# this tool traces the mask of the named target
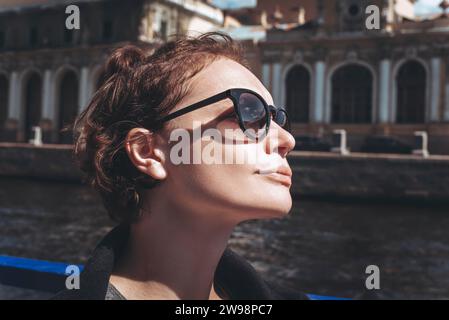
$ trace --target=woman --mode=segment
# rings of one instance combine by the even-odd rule
[[[269,284],[242,258],[227,247],[228,240],[236,224],[253,219],[280,218],[288,214],[292,204],[290,193],[291,172],[285,156],[294,148],[294,139],[288,131],[288,123],[285,111],[274,107],[271,95],[258,79],[245,66],[241,47],[225,34],[208,33],[196,38],[186,38],[166,43],[151,54],[132,45],[116,50],[106,63],[104,82],[87,108],[75,122],[76,141],[75,154],[91,185],[99,192],[110,215],[121,223],[97,247],[81,275],[80,289],[61,292],[56,298],[107,299],[266,299],[305,298],[301,293]],[[213,139],[194,135],[199,130],[213,132]],[[184,135],[194,138],[181,141],[173,139]]]

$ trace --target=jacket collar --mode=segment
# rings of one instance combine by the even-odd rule
[[[86,264],[80,278],[80,289],[74,290],[65,290],[56,295],[54,299],[87,299],[104,300],[106,293],[110,277],[113,270],[114,264],[129,236],[129,226],[124,224],[116,227],[105,236],[96,247],[91,257]],[[230,299],[255,299],[259,300],[270,299],[281,299],[287,297],[283,297],[270,286],[264,280],[246,260],[227,247],[224,252],[217,266],[214,281],[225,290]]]

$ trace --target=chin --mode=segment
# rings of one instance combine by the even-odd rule
[[[253,213],[251,219],[271,219],[282,218],[288,216],[292,207],[292,199],[289,193],[288,195],[279,196],[278,198],[268,197],[260,202],[257,208],[252,211]]]
[[[276,191],[272,190],[269,194],[270,196],[265,199],[263,203],[266,203],[268,208],[272,209],[273,212],[277,212],[278,215],[287,215],[290,211],[292,207],[292,197],[288,188],[282,187]]]
[[[272,218],[281,218],[289,215],[292,205],[291,199],[290,197],[290,201],[282,203],[274,210],[273,209],[273,214]]]
[[[275,185],[271,183],[266,184],[260,182],[256,185],[248,186],[236,193],[233,193],[233,198],[228,201],[235,204],[232,210],[234,212],[233,216],[237,218],[237,220],[242,221],[262,219],[271,219],[282,218],[289,215],[292,205],[292,197],[290,193],[290,188],[279,184]],[[244,193],[246,189],[248,192]]]
[[[289,212],[289,210],[271,210],[260,213],[259,213],[258,217],[253,218],[255,219],[264,220],[276,219],[280,219],[285,217],[288,216]]]

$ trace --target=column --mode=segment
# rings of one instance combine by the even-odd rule
[[[312,112],[312,117],[313,115],[312,121],[315,123],[320,123],[324,122],[324,98],[325,94],[324,90],[325,86],[325,61],[316,61],[314,68],[315,75],[314,92],[314,104]]]
[[[444,112],[444,120],[445,122],[449,122],[449,83],[447,83],[446,86],[446,98]]]
[[[280,106],[282,102],[281,100],[282,94],[281,90],[283,90],[284,86],[282,82],[281,67],[281,63],[274,63],[273,66],[272,84],[273,88],[272,89],[272,93],[274,101],[275,106]]]
[[[388,59],[383,59],[380,63],[379,91],[378,119],[379,123],[384,124],[390,122],[389,116],[390,112],[389,113],[390,103],[390,90],[391,82],[390,84],[391,65],[391,61]]]
[[[21,99],[20,98],[20,82],[19,76],[17,71],[13,71],[10,76],[9,85],[9,93],[8,114],[8,118],[10,119],[14,119],[18,121],[20,120],[21,111],[20,108]]]
[[[434,122],[439,121],[439,108],[440,104],[441,82],[441,58],[437,57],[433,57],[431,60],[431,86],[430,93],[431,99],[430,104],[429,121]]]
[[[48,69],[44,71],[43,81],[42,104],[42,113],[41,118],[44,119],[49,119],[53,121],[55,124],[55,115],[56,113],[54,109],[54,98],[53,100],[54,93],[52,87],[52,82],[53,72]]]
[[[59,129],[59,124],[58,113],[56,109],[55,96],[57,86],[54,82],[54,73],[51,69],[46,69],[43,74],[42,101],[42,107],[41,120],[39,125],[41,128],[40,138],[39,135],[35,136],[35,140],[37,140],[38,145],[40,140],[46,143],[52,143],[56,141],[57,137],[57,129]]]
[[[267,89],[268,90],[270,91],[270,64],[266,63],[265,62],[262,66],[262,82]]]
[[[82,67],[79,82],[79,95],[78,99],[79,103],[79,107],[78,109],[80,113],[87,105],[89,101],[91,94],[89,91],[89,68],[87,67]]]

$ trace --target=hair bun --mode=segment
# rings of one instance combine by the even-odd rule
[[[133,45],[128,45],[121,48],[115,50],[107,61],[105,67],[105,73],[107,78],[117,73],[127,73],[131,71],[144,60],[145,56],[143,50]]]

